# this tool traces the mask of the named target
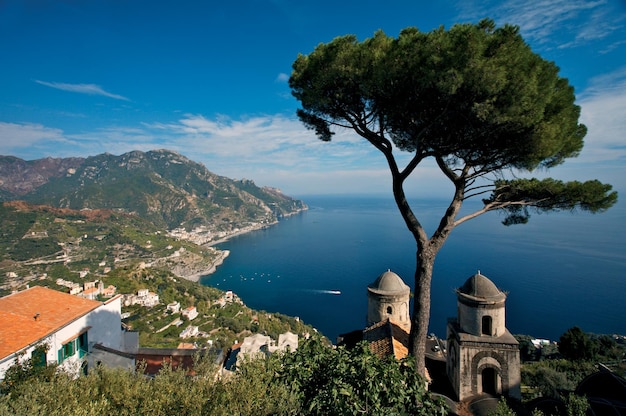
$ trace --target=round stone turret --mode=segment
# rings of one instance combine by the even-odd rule
[[[368,303],[367,326],[389,319],[408,331],[410,328],[409,305],[410,295],[410,289],[397,274],[388,270],[380,275],[373,283],[368,286]]]
[[[482,336],[498,337],[504,334],[506,330],[505,325],[505,306],[506,294],[499,290],[493,282],[478,272],[467,280],[457,291],[458,301],[458,320],[461,330],[473,335]]]

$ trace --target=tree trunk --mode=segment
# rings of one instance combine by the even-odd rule
[[[418,247],[416,256],[417,262],[415,274],[414,299],[409,349],[416,360],[417,370],[421,375],[425,376],[425,364],[426,342],[430,316],[431,296],[431,285],[432,275],[435,257],[427,247],[423,247],[421,251]]]

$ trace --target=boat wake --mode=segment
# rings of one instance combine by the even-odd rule
[[[339,290],[312,290],[312,292],[320,294],[326,294],[337,295],[341,295],[341,291]]]

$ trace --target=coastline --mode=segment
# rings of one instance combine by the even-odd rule
[[[208,247],[212,247],[219,244],[223,243],[234,237],[248,233],[254,231],[256,231],[268,228],[279,223],[279,220],[276,220],[271,223],[263,224],[258,224],[245,228],[221,238],[220,239],[208,242],[204,245]],[[309,209],[305,204],[305,207],[301,209],[284,214],[283,217],[289,217],[300,213]]]
[[[204,244],[204,246],[211,247],[225,242],[234,237],[245,234],[250,232],[259,230],[267,228],[278,223],[278,220],[268,224],[261,224],[242,229],[238,231],[223,237],[217,240],[214,240]]]
[[[184,276],[180,276],[180,277],[193,282],[199,282],[200,278],[207,275],[211,274],[215,272],[217,267],[223,264],[224,260],[229,256],[230,252],[229,250],[220,250],[220,254],[216,260],[210,264],[209,269],[203,270],[199,272]]]
[[[200,278],[214,273],[219,266],[223,264],[224,260],[229,256],[230,252],[229,250],[221,250],[217,249],[221,252],[219,256],[214,262],[212,262],[209,268],[200,272],[194,273],[190,275],[182,276],[181,277],[187,280],[195,282],[199,282]],[[280,220],[275,220],[274,222],[265,224],[258,224],[245,228],[216,240],[203,244],[206,247],[214,247],[214,246],[225,242],[234,237],[254,231],[265,229],[277,224]],[[295,215],[307,210],[307,205],[302,209],[285,214],[284,217]]]

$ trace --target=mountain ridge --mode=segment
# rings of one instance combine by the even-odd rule
[[[146,152],[132,151],[117,156],[107,153],[85,158],[45,158],[32,161],[26,161],[13,156],[0,156],[0,201],[24,200],[31,204],[48,205],[53,207],[79,210],[94,209],[107,209],[135,214],[152,222],[157,226],[169,230],[179,228],[192,229],[202,227],[213,232],[232,232],[253,223],[268,224],[275,222],[280,217],[307,209],[303,202],[285,195],[276,188],[258,186],[249,179],[236,180],[215,174],[202,165],[174,151],[160,149]]]

